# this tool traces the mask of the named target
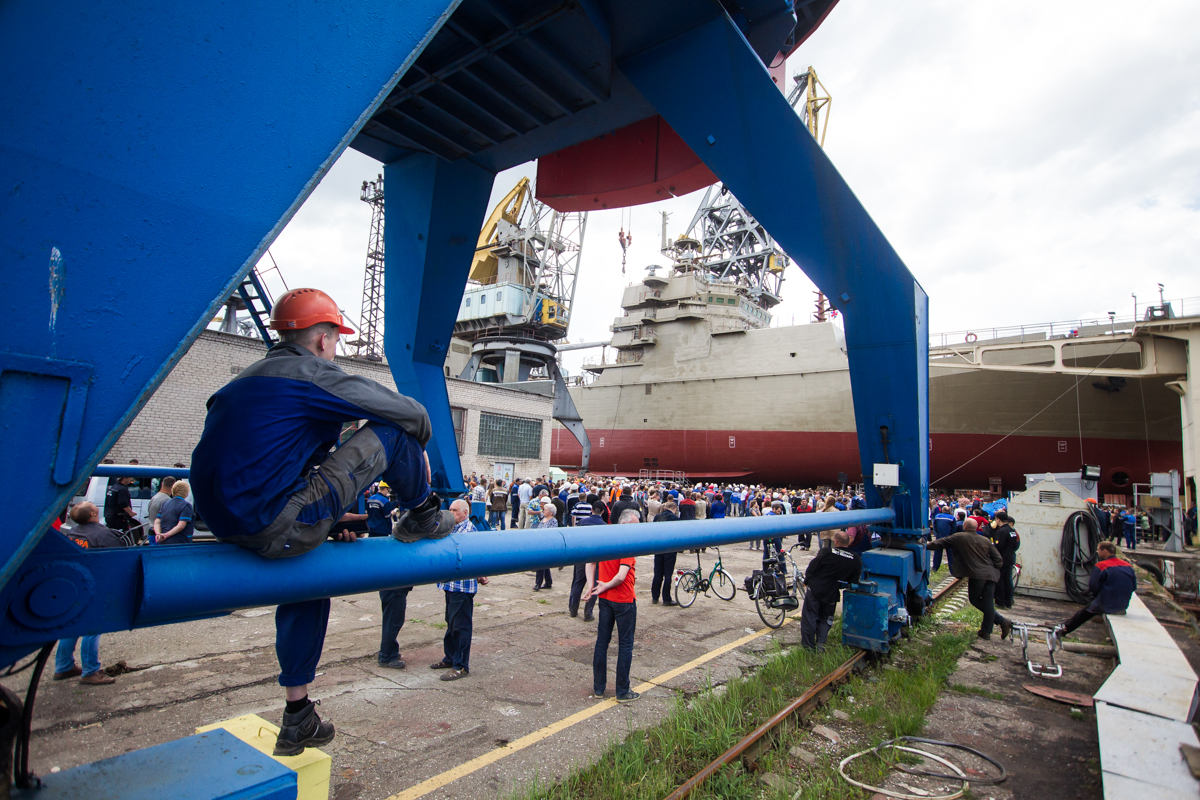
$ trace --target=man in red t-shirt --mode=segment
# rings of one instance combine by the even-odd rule
[[[587,589],[582,598],[585,603],[593,594],[599,597],[597,638],[593,658],[594,699],[604,698],[607,679],[607,653],[615,624],[618,640],[615,687],[617,701],[621,703],[631,702],[639,697],[639,693],[631,691],[629,677],[636,624],[635,571],[635,558],[626,558],[599,562],[599,583],[593,586],[597,565],[586,564]],[[625,509],[618,520],[618,524],[640,523],[640,517],[636,509]]]

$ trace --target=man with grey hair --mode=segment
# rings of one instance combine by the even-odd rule
[[[636,560],[631,557],[604,561],[586,566],[586,581],[588,586],[583,595],[584,602],[596,595],[599,599],[597,638],[593,655],[593,698],[602,699],[605,695],[607,680],[607,653],[615,626],[618,637],[618,651],[615,679],[616,700],[621,703],[632,702],[641,695],[631,690],[629,677],[636,626],[637,611],[634,591]],[[637,510],[629,509],[621,514],[618,524],[628,524],[641,522]]]
[[[490,580],[486,577],[437,583],[436,587],[444,591],[446,604],[445,619],[447,627],[443,642],[444,658],[430,666],[432,670],[450,670],[441,677],[441,681],[454,681],[470,675],[469,662],[473,625],[473,603],[479,585],[487,585]],[[463,534],[477,531],[469,518],[470,506],[464,499],[455,499],[449,507],[455,521],[452,534]]]

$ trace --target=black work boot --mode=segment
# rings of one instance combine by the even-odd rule
[[[335,730],[332,723],[322,721],[316,713],[316,706],[319,701],[310,702],[303,710],[293,713],[284,713],[281,727],[274,750],[274,756],[292,756],[301,754],[308,747],[318,747],[326,745],[332,741],[335,735]]]
[[[441,510],[441,501],[436,493],[431,493],[426,501],[420,506],[404,513],[393,527],[392,536],[402,542],[411,543],[426,539],[438,539],[446,537],[455,525],[454,517],[450,512]]]

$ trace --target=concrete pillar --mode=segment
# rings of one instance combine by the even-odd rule
[[[1200,468],[1200,324],[1190,329],[1161,334],[1185,340],[1187,344],[1187,370],[1185,379],[1166,384],[1180,395],[1181,411],[1183,471],[1182,478],[1184,493],[1184,509],[1189,508],[1197,499],[1198,472]]]

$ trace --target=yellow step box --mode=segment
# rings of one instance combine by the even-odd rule
[[[301,755],[282,757],[271,756],[279,763],[296,772],[298,789],[297,800],[328,800],[331,774],[331,757],[319,749],[307,748]],[[195,733],[203,733],[214,729],[221,728],[263,753],[272,755],[279,730],[277,726],[254,714],[249,714],[232,719],[197,728]]]

